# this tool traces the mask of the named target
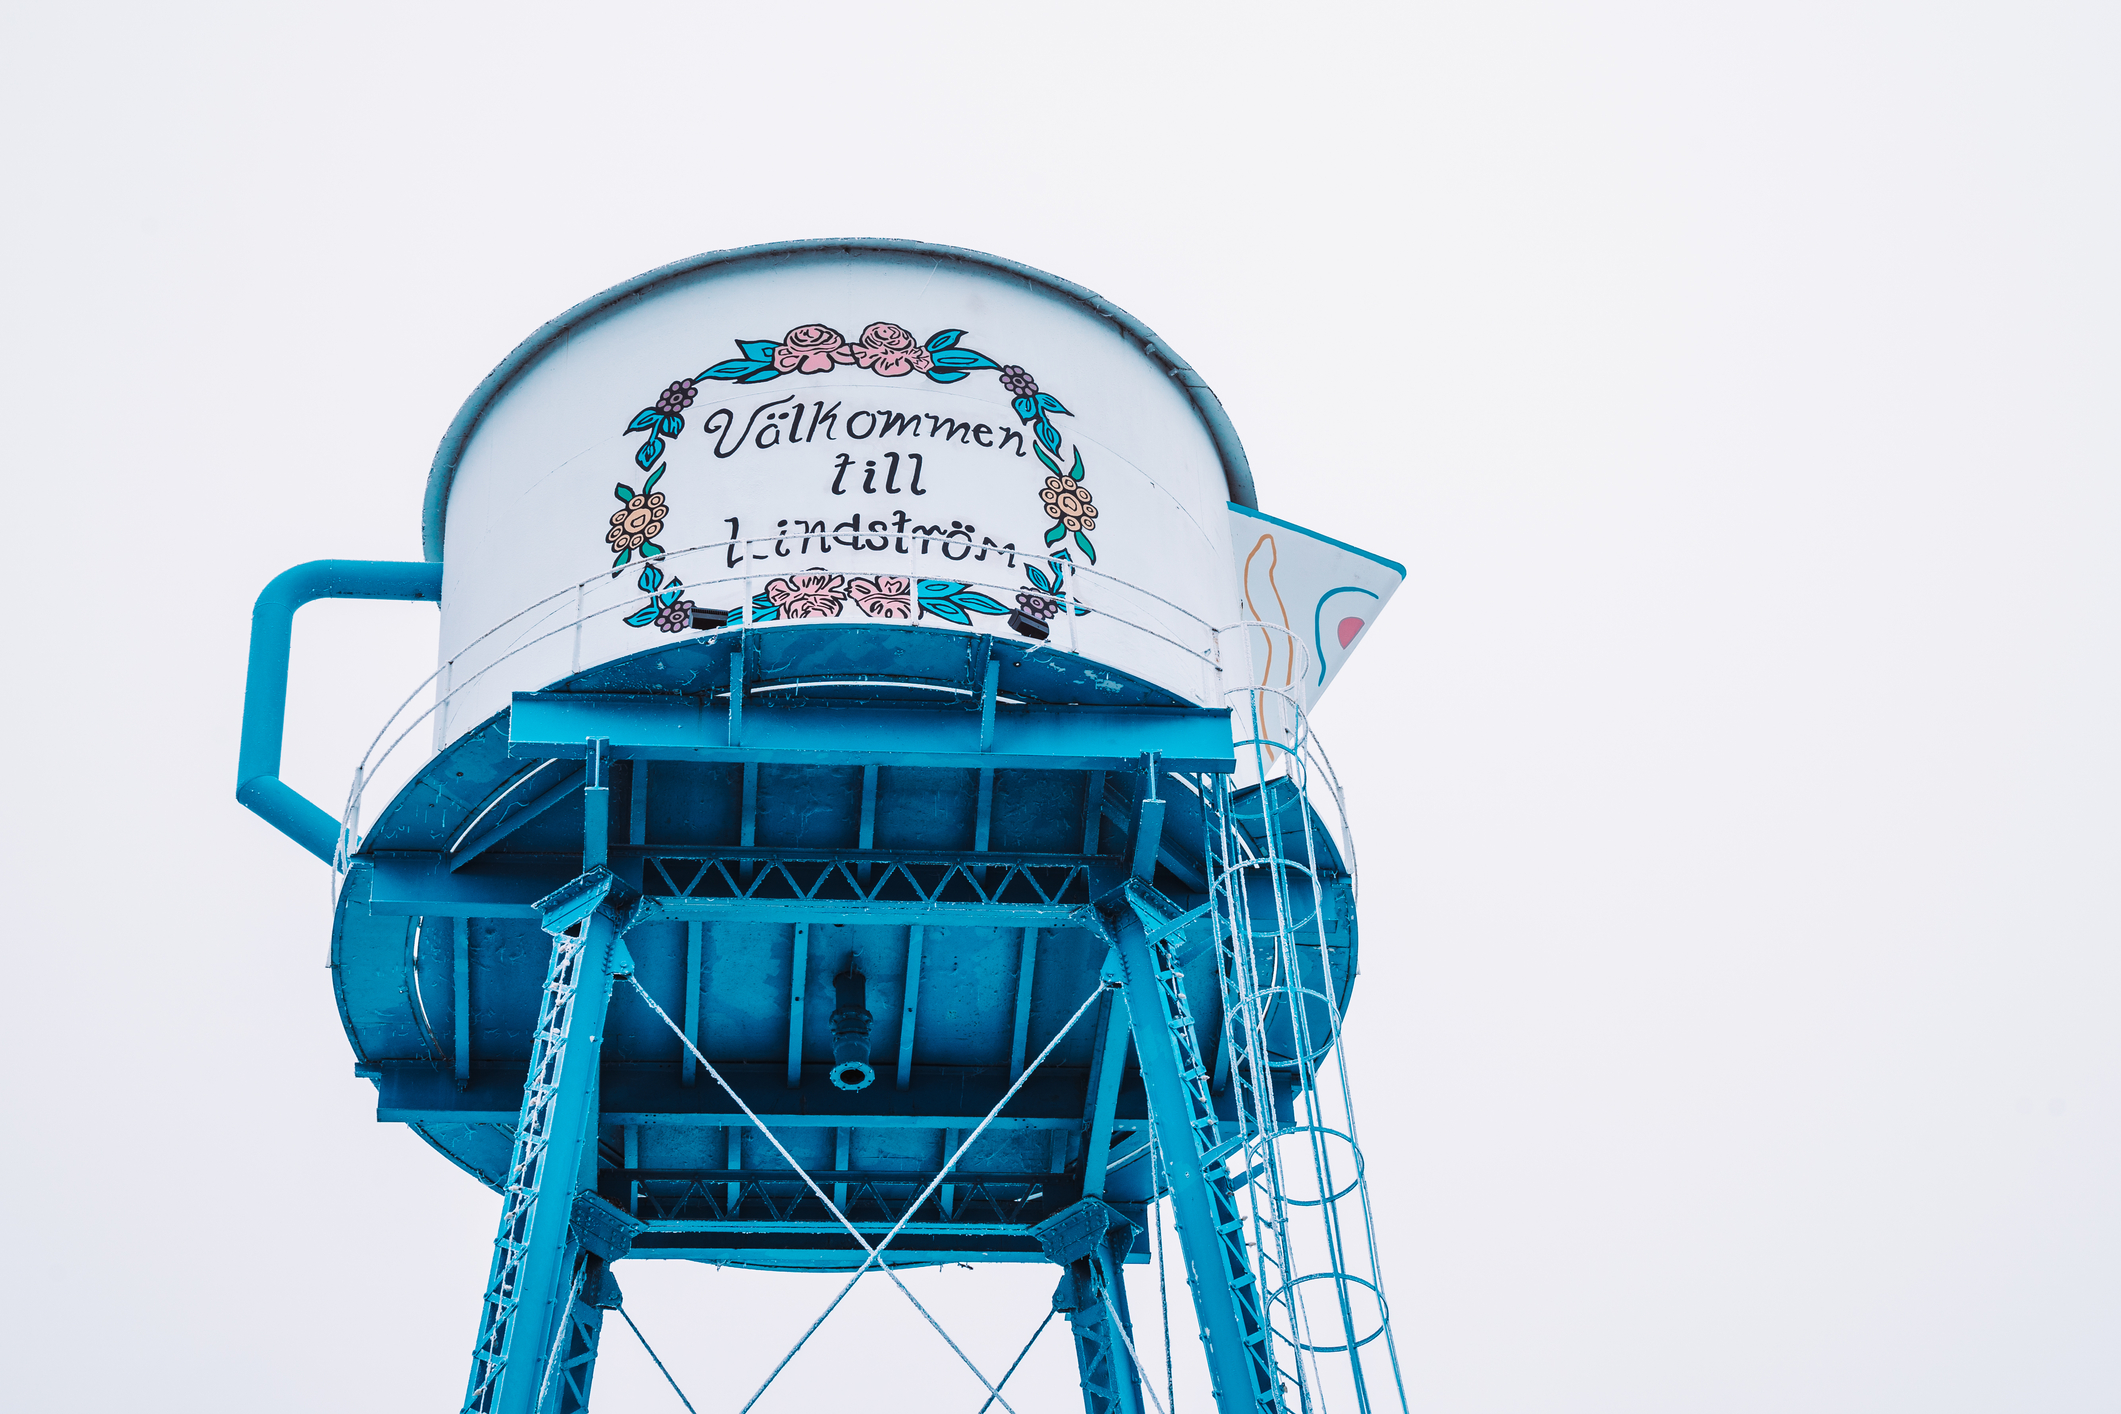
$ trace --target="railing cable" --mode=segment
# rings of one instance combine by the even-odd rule
[[[626,978],[638,995],[690,1051],[699,1065],[725,1092],[867,1254],[864,1262],[833,1302],[775,1368],[738,1414],[746,1414],[823,1320],[873,1264],[883,1271],[1009,1414],[1015,1414],[1013,1407],[891,1268],[881,1260],[881,1251],[893,1241],[969,1148],[1020,1089],[1039,1064],[1046,1059],[1111,984],[1101,982],[944,1165],[917,1200],[880,1243],[872,1246],[841,1210],[690,1039],[633,975]]]
[[[1126,1323],[1121,1317],[1112,1300],[1109,1289],[1101,1288],[1099,1294],[1110,1322],[1120,1335],[1138,1378],[1141,1369],[1141,1364]],[[1156,1394],[1152,1382],[1144,1382],[1143,1387],[1158,1414],[1168,1414],[1166,1407]]]
[[[1051,1321],[1055,1312],[1049,1309],[1046,1315],[997,1384],[997,1390],[1006,1384]],[[977,1414],[985,1414],[999,1394],[991,1396],[980,1408]]]
[[[630,1316],[621,1305],[617,1310],[620,1314],[671,1387],[690,1414],[696,1414],[696,1411],[666,1367],[654,1351]]]

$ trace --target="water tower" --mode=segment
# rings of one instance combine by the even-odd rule
[[[423,563],[314,561],[275,578],[256,604],[237,797],[335,871],[331,974],[358,1075],[376,1086],[379,1121],[402,1123],[501,1198],[463,1409],[511,1414],[586,1408],[604,1314],[621,1306],[615,1262],[658,1258],[819,1273],[821,1304],[913,1264],[1053,1263],[1089,1414],[1164,1410],[1163,1365],[1132,1324],[1122,1269],[1164,1257],[1152,1208],[1165,1202],[1220,1412],[1404,1409],[1340,1035],[1356,969],[1355,865],[1337,786],[1305,716],[1403,577],[1397,565],[1261,512],[1244,452],[1212,392],[1150,329],[1085,289],[995,257],[906,241],[799,242],[704,255],[615,287],[535,332],[474,391],[443,439],[426,492]],[[439,668],[378,735],[335,812],[277,780],[293,613],[320,596],[433,600],[440,608]],[[973,1368],[1005,1410],[1008,1371]],[[938,1325],[938,1357],[973,1364]]]

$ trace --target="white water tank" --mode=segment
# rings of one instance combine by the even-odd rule
[[[1211,393],[1144,328],[1086,291],[989,256],[905,242],[808,242],[708,255],[653,273],[585,304],[535,335],[472,396],[439,453],[429,492],[428,547],[444,559],[441,645],[447,701],[438,744],[473,727],[522,691],[704,629],[708,609],[754,625],[807,621],[911,623],[972,633],[1020,634],[1154,681],[1203,704],[1222,705],[1216,630],[1241,617],[1228,505],[1253,499],[1244,455]]]

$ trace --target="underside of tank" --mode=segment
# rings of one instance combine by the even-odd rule
[[[1093,1192],[1142,1227],[1159,1182],[1120,994],[1099,987],[1110,941],[1096,904],[1131,876],[1193,918],[1178,957],[1220,1104],[1232,1104],[1218,963],[1234,945],[1228,918],[1210,906],[1218,865],[1271,831],[1303,836],[1317,884],[1298,879],[1283,906],[1322,913],[1321,975],[1294,979],[1284,996],[1348,999],[1357,955],[1351,883],[1331,834],[1281,780],[1234,791],[1229,716],[1088,660],[1021,641],[907,626],[798,624],[700,635],[584,671],[514,703],[439,752],[378,816],[346,868],[330,963],[358,1074],[377,1085],[379,1120],[405,1123],[469,1174],[498,1190],[507,1172],[552,944],[537,904],[601,862],[628,892],[625,941],[639,985],[669,1017],[667,1024],[628,986],[613,995],[602,1045],[593,1191],[643,1224],[630,1253],[772,1268],[854,1268],[862,1251],[787,1163],[810,1170],[862,1231],[887,1232],[1021,1075],[1030,1076],[893,1244],[896,1262],[1045,1261],[1031,1228]],[[1294,1066],[1270,1076],[1277,1107],[1289,1107]],[[777,1135],[785,1156],[748,1123],[736,1095]]]

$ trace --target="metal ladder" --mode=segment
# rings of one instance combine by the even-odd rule
[[[1204,1059],[1178,959],[1179,942],[1185,926],[1207,910],[1186,914],[1139,881],[1127,885],[1128,900],[1143,926],[1161,1022],[1178,1063],[1178,1092],[1183,1101],[1182,1123],[1204,1180],[1214,1232],[1215,1277],[1226,1288],[1244,1350],[1252,1408],[1277,1414],[1284,1410],[1282,1373],[1274,1360],[1272,1334],[1263,1309],[1258,1280],[1251,1267],[1244,1219],[1233,1197],[1225,1158],[1242,1140],[1223,1141],[1211,1087],[1211,1072]],[[1169,1134],[1169,1123],[1159,1118],[1158,1131]],[[1135,1021],[1139,1045],[1143,1022]]]

